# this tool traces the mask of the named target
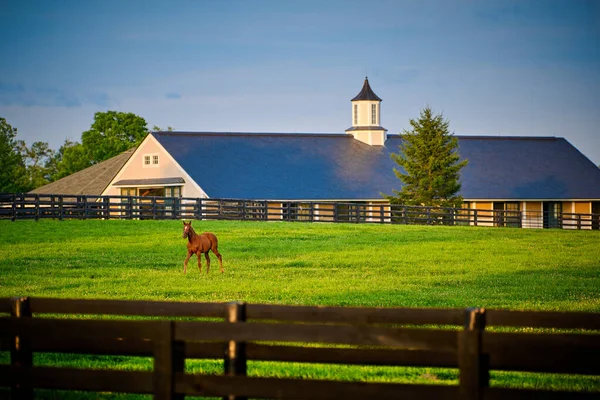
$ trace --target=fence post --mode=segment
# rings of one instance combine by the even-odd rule
[[[14,192],[12,195],[12,217],[11,219],[13,223],[16,219],[16,195]]]
[[[185,365],[184,342],[178,342],[174,341],[175,321],[160,321],[153,337],[153,354],[154,358],[153,375],[153,379],[154,399],[161,400],[179,400],[185,397],[181,394],[175,394],[176,384],[176,374],[184,372]]]
[[[196,218],[198,220],[202,220],[202,200],[201,198],[197,198],[196,201],[196,213],[197,211]]]
[[[474,400],[483,398],[483,389],[489,386],[489,359],[488,355],[482,353],[482,338],[485,327],[485,309],[481,308],[469,308],[465,310],[465,321],[464,330],[458,333],[458,355],[459,377],[459,398],[466,400]]]
[[[477,209],[474,209],[474,215],[473,213],[474,219],[474,226],[477,226],[478,224],[478,222]]]
[[[522,221],[523,223],[523,211],[519,211],[518,214],[518,228],[522,228],[523,226]]]
[[[267,200],[263,200],[264,204],[264,220],[267,221],[269,220],[269,208],[268,206],[269,204]]]
[[[246,342],[227,341],[224,357],[224,374],[227,376],[246,376],[247,374]],[[233,302],[227,304],[227,322],[232,323],[245,323],[246,319],[246,303],[242,302]],[[245,400],[248,398],[234,395],[223,396],[223,400]]]
[[[108,220],[110,219],[110,198],[106,197],[103,199],[103,203],[104,209],[105,219]]]
[[[31,386],[30,377],[28,376],[29,370],[32,366],[32,353],[28,338],[17,334],[11,339],[11,366],[18,368],[15,374],[11,389],[11,398],[16,399],[33,399],[33,389]],[[11,299],[11,316],[15,318],[26,318],[32,316],[29,298],[25,297],[15,297]]]
[[[34,196],[34,205],[35,221],[37,222],[39,218],[40,207],[39,206],[39,196],[40,195],[36,194]]]

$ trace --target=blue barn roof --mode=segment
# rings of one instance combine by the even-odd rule
[[[393,168],[398,166],[390,159],[391,152],[397,152],[402,140],[399,135],[389,135],[384,146],[369,146],[346,134],[217,133],[196,132],[156,132],[151,133],[158,141],[211,198],[236,198],[304,200],[340,200],[381,199],[381,193],[392,194],[392,190],[399,188],[400,182],[393,173]],[[458,136],[460,156],[470,161],[461,173],[462,188],[460,194],[466,199],[600,199],[600,169],[563,138],[545,137],[512,137]]]

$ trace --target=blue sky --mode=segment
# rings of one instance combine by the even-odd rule
[[[357,1],[347,0],[257,1],[199,1],[0,0],[0,115],[19,130],[18,139],[47,141],[55,150],[68,138],[75,141],[91,126],[96,111],[119,110],[143,116],[149,125],[192,131],[291,132],[342,132],[351,125],[350,99],[358,93],[367,74],[374,92],[383,99],[381,121],[391,134],[401,132],[426,104],[444,114],[454,134],[564,137],[595,163],[600,165],[600,2],[579,0],[457,1]]]

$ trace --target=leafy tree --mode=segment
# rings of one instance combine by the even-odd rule
[[[86,168],[92,165],[90,157],[88,153],[82,144],[78,142],[73,142],[67,139],[52,159],[51,162],[51,177],[53,181],[57,180]]]
[[[153,124],[152,131],[156,132],[159,131],[163,131],[159,126],[155,125],[154,125]],[[170,126],[168,126],[167,129],[168,132],[172,132],[173,130],[174,129]]]
[[[82,133],[82,144],[89,156],[92,165],[110,158],[140,144],[148,133],[147,124],[145,119],[134,114],[114,111],[108,111],[106,112],[97,112],[94,117],[94,122],[89,130]]]
[[[402,182],[401,191],[393,190],[395,196],[383,195],[393,204],[417,205],[448,207],[460,207],[463,201],[462,196],[456,196],[461,187],[459,172],[469,161],[461,160],[457,152],[458,141],[449,131],[449,121],[444,119],[442,114],[433,115],[431,108],[428,106],[420,112],[419,120],[410,119],[411,130],[405,130],[402,134],[402,143],[399,147],[400,151],[390,156],[402,169],[394,169],[395,176]]]
[[[18,148],[18,143],[16,139],[17,133],[17,129],[12,127],[4,118],[0,117],[0,192],[22,192],[28,190],[24,177],[25,167],[24,163]]]
[[[27,190],[30,190],[44,185],[51,182],[51,170],[52,160],[55,155],[55,151],[50,148],[47,142],[36,141],[29,148],[24,141],[20,140],[17,143],[17,147],[21,155],[21,157],[25,165],[25,178]]]

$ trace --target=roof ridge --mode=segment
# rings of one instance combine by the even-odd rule
[[[267,136],[274,137],[272,136],[291,137],[295,136],[298,137],[352,137],[344,133],[310,133],[306,132],[302,133],[288,132],[217,132],[201,131],[197,132],[191,131],[157,131],[153,134],[164,136],[242,136],[251,136],[255,137],[262,136]]]

